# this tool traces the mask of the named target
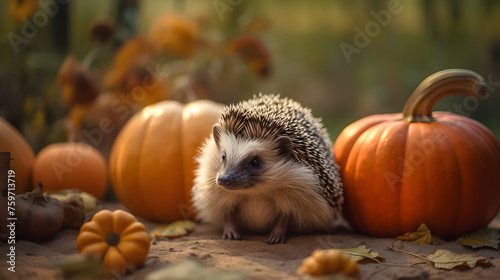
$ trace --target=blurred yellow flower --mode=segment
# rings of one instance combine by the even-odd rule
[[[10,17],[17,21],[21,21],[23,18],[30,17],[36,10],[38,6],[38,0],[11,0],[10,2],[9,9],[9,13]]]
[[[135,64],[137,64],[137,61],[143,61],[148,59],[152,56],[153,52],[152,46],[147,39],[141,36],[135,36],[124,43],[116,53],[114,57],[112,69],[108,73],[106,77],[106,85],[111,88],[115,88],[115,89],[120,87],[126,75]]]
[[[173,14],[167,14],[156,19],[151,28],[149,37],[153,45],[157,50],[164,51],[166,54],[184,58],[190,57],[195,51],[197,46],[198,29],[195,23],[179,15]]]
[[[92,103],[99,94],[99,89],[96,80],[91,74],[84,70],[82,66],[77,62],[73,55],[69,55],[60,67],[57,76],[57,81],[61,89],[62,99],[67,106],[71,107],[77,104],[84,105]]]

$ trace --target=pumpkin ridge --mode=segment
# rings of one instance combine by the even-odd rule
[[[456,169],[460,175],[457,177],[459,181],[457,185],[458,191],[455,192],[459,195],[458,201],[462,201],[463,197],[463,179],[462,174],[464,174],[461,165],[458,163],[460,162],[453,145],[450,140],[448,135],[441,129],[438,130],[446,140],[445,142],[449,148],[454,158],[453,162],[455,162]],[[450,235],[454,232],[456,232],[458,226],[461,219],[463,210],[462,203],[458,203],[455,211],[457,214],[453,216],[455,217],[451,227],[448,231],[446,235]],[[458,123],[454,123],[454,125],[461,125]]]
[[[401,196],[404,189],[404,181],[405,176],[404,171],[404,166],[401,166],[402,169],[401,174],[397,174],[397,176],[401,176],[401,180],[397,181],[393,187],[392,192],[397,192],[397,209],[402,209],[402,201]],[[406,154],[406,149],[408,141],[408,136],[411,123],[406,122],[402,122],[405,132],[401,134],[404,134],[405,139],[401,141],[405,143],[402,146],[402,153],[401,155],[404,161]],[[397,219],[394,219],[399,223],[395,226],[399,228],[403,225],[402,217],[405,214],[400,211],[399,210]],[[386,122],[386,130],[393,129],[390,122]],[[378,218],[383,220],[383,217]],[[398,164],[401,165],[402,163]]]
[[[122,175],[114,176],[120,180],[113,185],[121,186],[121,190],[116,191],[119,201],[123,203],[132,211],[138,213],[150,212],[151,210],[144,196],[140,190],[131,190],[128,188],[131,183],[124,182],[130,179]],[[129,126],[134,125],[136,129],[138,125],[132,121],[136,118],[140,118],[144,119],[143,124],[138,126],[142,129],[134,132],[135,133],[141,134],[142,137],[137,137],[136,140],[138,143],[135,147],[141,147],[138,151],[137,159],[133,159],[138,161],[137,165],[139,169],[141,169],[144,161],[144,143],[146,143],[148,133],[145,132],[150,129],[151,115],[145,118],[145,110],[133,116],[135,117],[128,122]],[[123,156],[127,153],[125,145],[122,144],[119,146],[120,150],[118,153],[119,156]],[[126,126],[121,130],[128,133],[126,134],[119,133],[120,135],[126,138],[130,138],[127,134],[131,133]],[[137,185],[141,185],[143,180],[140,176],[136,176],[134,181],[137,181]],[[136,206],[138,200],[142,201],[141,206],[137,208]],[[127,171],[121,168],[117,171],[121,173]],[[132,203],[126,201],[132,199],[137,202]],[[140,208],[147,208],[146,212]],[[117,142],[118,138],[114,141]]]
[[[146,231],[146,229],[144,225],[136,222],[129,225],[121,231],[122,235],[128,235],[139,232],[144,231]]]
[[[494,145],[490,145],[489,137],[486,137],[486,135],[482,134],[480,130],[475,128],[479,128],[479,126],[475,126],[467,122],[464,122],[463,125],[467,130],[471,131],[470,134],[473,135],[478,135],[482,136],[477,138],[483,142],[482,148],[483,147],[490,151],[487,154],[494,160],[496,159],[498,163],[500,159],[497,156],[496,158],[497,154],[498,156],[497,149]],[[494,211],[496,212],[488,212],[486,216],[490,218],[491,220],[497,215],[498,211],[499,208],[500,210],[500,206],[497,206]],[[497,170],[500,170],[500,164],[498,165],[497,166]],[[487,227],[487,224],[484,224],[483,227]],[[500,194],[500,190],[496,192]]]
[[[388,127],[386,126],[383,128],[381,128],[375,129],[376,132],[381,131],[380,133],[375,133],[376,139],[380,139],[383,134],[387,133]],[[382,148],[379,141],[376,141],[376,144],[374,148],[372,148],[374,151],[374,158],[378,158],[377,156],[380,152],[381,147]],[[377,161],[374,161],[370,163],[370,169],[373,169],[376,165]],[[380,221],[380,219],[376,220],[378,221],[372,222],[368,222],[371,223],[379,223]],[[359,166],[357,164],[356,166],[356,170],[359,170]],[[360,150],[360,153],[362,153],[362,150]],[[372,128],[369,129],[372,130]],[[366,221],[363,222],[366,223]]]
[[[351,147],[350,151],[346,161],[346,167],[350,165],[352,160],[355,167],[358,163],[358,159],[359,149],[356,145],[358,141],[366,131],[362,133]],[[355,220],[359,227],[363,231],[367,231],[364,227],[364,222],[358,221],[363,219],[362,218],[358,211],[350,211],[351,218],[349,219]],[[348,190],[345,194],[346,196],[350,194],[353,198],[352,200],[356,201],[360,200],[357,188],[353,187]],[[351,176],[355,179],[357,176],[357,170],[359,169],[353,168],[354,172]],[[344,206],[344,212],[348,208],[354,207],[347,204],[350,202],[347,201]],[[351,156],[355,156],[352,159]],[[346,181],[346,178],[342,179]]]
[[[138,161],[139,161],[138,165],[139,171],[141,174],[144,165],[147,160],[145,156],[148,146],[143,143],[148,143],[149,137],[150,136],[151,124],[152,120],[151,115],[146,118],[146,123],[142,123],[145,128],[143,132],[143,137],[140,138],[140,142],[136,145],[140,147]],[[146,202],[142,206],[148,209],[148,212],[150,212],[150,209],[141,191],[138,191],[136,194],[140,196],[142,201]],[[140,185],[144,184],[143,176],[138,176],[137,181],[138,179],[138,184]],[[144,115],[143,113],[142,116]]]
[[[139,161],[140,174],[143,174],[139,178],[139,185],[146,185],[150,179],[150,177],[144,175],[144,170],[151,167],[151,158],[148,158],[144,155],[150,154],[149,150],[156,149],[151,143],[156,141],[154,136],[157,132],[155,129],[158,123],[163,123],[157,118],[148,117],[147,129],[144,134],[144,142],[141,143],[141,155]],[[169,114],[171,123],[175,123],[175,125],[169,125],[168,129],[179,130],[182,124],[182,119],[181,117],[183,109],[180,103],[176,102],[174,103],[168,103],[168,112],[162,112],[162,114]],[[144,199],[145,203],[150,214],[147,218],[157,221],[163,220],[164,213],[156,211],[153,208],[165,203],[164,201],[159,204],[157,200],[158,196],[149,196],[142,194],[147,189],[141,189],[141,194]],[[180,158],[177,158],[178,162],[182,162],[182,153],[180,153]],[[179,132],[169,135],[172,139]],[[171,113],[176,109],[177,114]],[[165,156],[172,156],[168,152]],[[155,108],[155,110],[159,110],[162,108]],[[172,175],[171,170],[169,175]],[[178,166],[182,166],[179,163]]]
[[[143,124],[146,128],[142,138],[141,139],[140,144],[137,146],[141,147],[140,151],[139,160],[138,166],[141,174],[145,164],[144,162],[148,160],[150,160],[145,157],[146,151],[149,146],[148,145],[144,145],[144,143],[148,143],[149,137],[150,137],[152,128],[151,127],[151,122],[153,121],[151,115],[147,118],[147,123]],[[147,208],[147,212],[151,212],[150,204],[147,201],[145,197],[142,193],[142,191],[137,191],[138,195],[140,195],[141,199],[141,200],[145,202],[141,207]],[[143,185],[144,184],[144,180],[143,176],[138,176],[138,181],[139,185]]]
[[[113,246],[117,252],[118,252],[120,257],[123,259],[126,264],[124,265],[127,267],[131,265],[137,266],[144,262],[143,261],[143,260],[135,258],[137,257],[137,255],[133,256],[128,256],[132,258],[130,259],[127,258],[128,254],[125,254],[120,248],[119,244],[118,243],[117,246]],[[147,257],[147,252],[146,255]]]
[[[401,211],[403,203],[402,200],[402,193],[405,191],[404,186],[404,177],[405,179],[404,167],[403,163],[401,163],[400,163],[402,170],[401,174],[398,174],[401,176],[401,180],[398,182],[399,188],[398,202],[397,209],[400,209],[397,221],[399,223],[395,226],[398,228],[404,227],[404,222],[403,220],[405,213],[401,213],[404,211]],[[406,130],[404,142],[401,157],[402,155],[403,162],[406,157],[406,152],[408,144],[409,139],[408,141],[409,128],[411,124],[410,122],[407,122],[407,130]],[[398,188],[398,185],[393,188]]]
[[[481,124],[479,126],[468,123],[469,128],[478,134],[481,135],[487,144],[488,147],[492,150],[493,158],[496,161],[498,169],[500,170],[500,143],[496,138],[494,139],[491,138],[491,132],[490,134],[488,129]],[[494,218],[500,210],[500,204],[499,204],[496,209],[492,214],[491,212],[491,217]],[[497,195],[500,196],[500,191],[497,191]]]
[[[100,215],[94,215],[94,216],[89,224],[94,229],[99,230],[100,233],[104,236],[109,233],[113,232],[113,216],[111,211],[106,209],[101,211],[100,210]],[[95,223],[95,227],[93,226]]]
[[[113,233],[118,233],[122,232],[132,224],[137,221],[133,215],[128,212],[121,210],[117,210],[113,212],[113,216],[112,223],[113,223],[112,230]]]
[[[95,243],[103,242],[105,241],[102,234],[90,231],[85,230],[80,234],[78,235],[82,237],[77,238],[76,242],[77,248],[82,248]]]

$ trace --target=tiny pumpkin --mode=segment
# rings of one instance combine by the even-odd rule
[[[345,217],[357,229],[367,234],[382,237],[394,237],[412,231],[422,223],[426,223],[433,234],[442,238],[454,238],[486,226],[496,216],[500,209],[500,143],[493,133],[480,123],[469,118],[448,112],[432,112],[433,107],[438,100],[447,96],[462,94],[474,96],[484,96],[486,89],[484,79],[472,71],[457,69],[440,71],[424,80],[408,100],[402,114],[388,114],[368,116],[346,127],[337,138],[334,148],[335,158],[340,167],[345,193]]]
[[[104,265],[110,272],[122,274],[139,266],[146,260],[150,247],[150,239],[145,226],[141,223],[131,214],[122,210],[117,210],[113,211],[107,210],[101,210],[94,215],[91,221],[87,222],[81,227],[76,242],[77,249],[81,255],[91,254],[101,259]]]
[[[45,147],[36,155],[33,167],[33,182],[43,182],[46,191],[57,191],[67,189],[78,189],[90,193],[98,199],[102,199],[106,193],[107,183],[107,164],[102,154],[90,145],[84,143],[72,142],[66,142],[51,144]]]
[[[193,182],[196,163],[194,157],[198,152],[199,147],[205,138],[209,137],[213,126],[220,116],[222,105],[208,100],[198,100],[184,105],[176,101],[162,101],[146,107],[129,120],[117,137],[111,151],[109,165],[111,182],[118,200],[134,214],[150,220],[162,222],[170,222],[181,219],[185,219],[187,214],[193,215],[190,192]]]
[[[30,145],[21,133],[8,122],[4,119],[0,117],[0,151],[5,152],[10,152],[11,159],[11,168],[15,173],[16,188],[15,191],[16,194],[23,194],[30,190],[31,190],[31,174],[35,155]]]

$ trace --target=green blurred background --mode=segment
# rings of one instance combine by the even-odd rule
[[[166,13],[177,13],[193,20],[199,25],[200,36],[221,46],[244,33],[253,24],[254,34],[271,53],[271,71],[268,77],[259,77],[241,63],[234,62],[231,71],[222,71],[207,91],[207,97],[226,104],[249,98],[258,93],[277,93],[295,99],[313,110],[314,115],[323,119],[333,141],[345,126],[365,116],[380,113],[400,112],[411,93],[426,77],[440,70],[451,68],[463,68],[475,71],[487,79],[498,82],[490,96],[465,112],[468,116],[481,122],[500,137],[500,1],[485,0],[469,1],[401,1],[349,0],[335,1],[193,0],[189,1],[125,0],[76,0],[70,1],[40,0],[38,6],[57,3],[58,11],[24,41],[18,45],[18,53],[12,43],[12,34],[22,35],[25,21],[15,22],[9,15],[9,0],[0,0],[0,114],[24,133],[36,152],[46,145],[64,138],[60,122],[69,112],[60,99],[61,92],[56,82],[58,69],[67,55],[72,54],[81,62],[93,47],[89,37],[89,26],[93,20],[105,18],[113,20],[116,26],[112,43],[102,50],[102,60],[92,69],[99,75],[109,69],[114,52],[122,43],[135,34],[148,34],[154,19]],[[340,46],[343,42],[355,46],[356,27],[366,32],[367,25],[372,27],[368,43],[347,59]],[[207,57],[211,52],[196,53],[192,59],[195,66],[189,75],[197,75],[207,71]],[[451,110],[457,105],[464,105],[465,96],[456,96],[440,101],[434,110]],[[399,12],[392,15],[382,27],[372,14],[388,11],[393,4]],[[43,8],[39,7],[33,16],[27,17],[27,21],[42,20]]]

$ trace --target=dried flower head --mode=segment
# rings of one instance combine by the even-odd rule
[[[149,36],[152,43],[155,48],[164,52],[169,55],[185,58],[190,57],[195,52],[197,45],[197,38],[198,28],[194,22],[175,14],[167,14],[156,19],[151,28]]]
[[[93,41],[100,43],[105,43],[109,41],[113,36],[115,29],[115,22],[109,19],[98,19],[92,21],[89,27],[90,38],[92,42]]]
[[[271,60],[270,53],[267,48],[263,45],[261,41],[253,37],[240,37],[231,41],[228,45],[227,49],[230,54],[236,54],[240,56],[247,64],[250,70],[260,77],[265,78],[269,76],[271,71]]]
[[[157,74],[150,62],[150,60],[140,60],[135,62],[125,74],[119,87],[118,92],[131,103],[137,104],[143,107],[159,101],[167,99],[169,97],[167,88],[164,81],[161,76]]]
[[[57,81],[60,87],[61,87],[62,97],[65,104],[71,107],[77,104],[84,105],[92,103],[99,94],[99,89],[95,78],[80,65],[73,56],[68,56],[64,62],[60,67],[58,72]]]

